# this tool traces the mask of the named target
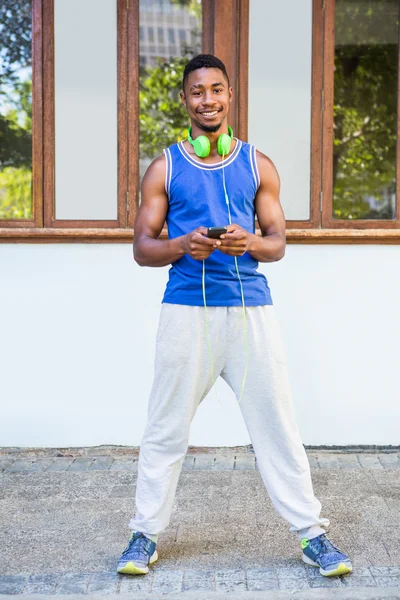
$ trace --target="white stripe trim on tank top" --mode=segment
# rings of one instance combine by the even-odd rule
[[[255,180],[256,186],[257,191],[260,185],[260,179],[257,162],[256,154],[256,150],[255,146],[251,146],[250,149],[250,160],[254,178]]]
[[[237,142],[234,150],[230,156],[226,159],[217,163],[211,164],[200,163],[200,161],[193,159],[187,151],[184,146],[184,141],[181,141],[177,146],[183,156],[189,163],[198,168],[206,171],[211,170],[215,170],[227,167],[235,160],[239,153],[242,146],[242,142],[236,138],[234,138]]]
[[[165,185],[165,189],[168,196],[170,195],[170,188],[172,173],[172,159],[169,148],[163,150],[166,158],[166,164]]]

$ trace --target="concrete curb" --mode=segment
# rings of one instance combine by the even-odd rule
[[[382,590],[367,588],[360,588],[355,590],[351,589],[347,590],[323,589],[307,590],[295,591],[297,590],[254,592],[230,592],[238,600],[351,600],[400,600],[400,588],[387,588]],[[121,597],[127,597],[154,600],[196,600],[227,600],[227,593],[211,592],[183,592],[179,594],[164,594],[158,595],[141,592],[132,592],[128,594],[113,594],[107,595],[107,600],[121,600]],[[58,600],[82,600],[82,595],[69,594],[57,596]],[[33,600],[50,600],[52,597],[45,595],[27,595],[23,598]],[[93,595],[84,596],[89,600],[104,600],[105,595]],[[1,595],[1,600],[15,600],[15,595]]]

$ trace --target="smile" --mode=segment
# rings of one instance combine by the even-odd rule
[[[203,116],[208,117],[212,117],[218,114],[219,110],[215,110],[213,111],[201,112],[200,114]]]

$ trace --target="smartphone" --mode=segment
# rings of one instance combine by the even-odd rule
[[[219,238],[222,234],[226,234],[227,232],[227,228],[225,227],[209,227],[207,230],[207,237],[212,238]]]

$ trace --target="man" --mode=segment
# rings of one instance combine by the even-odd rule
[[[251,146],[233,137],[226,121],[233,93],[224,64],[213,55],[198,55],[185,66],[181,98],[191,121],[188,140],[173,145],[151,164],[143,179],[141,204],[135,224],[134,256],[139,265],[158,267],[171,264],[158,330],[154,381],[149,402],[148,421],[140,449],[136,498],[136,515],[131,521],[132,536],[118,563],[118,573],[144,574],[158,557],[156,549],[158,534],[168,526],[179,476],[188,445],[190,425],[198,406],[210,390],[216,377],[222,376],[236,394],[255,452],[261,476],[274,505],[300,539],[305,563],[319,567],[323,575],[337,575],[352,572],[350,559],[333,546],[324,532],[330,521],[320,517],[321,504],[314,496],[308,460],[295,422],[284,355],[267,280],[257,270],[258,262],[279,261],[285,254],[285,221],[279,198],[280,179],[271,160]],[[226,231],[217,238],[208,237],[208,227],[226,226]],[[168,225],[169,240],[158,239],[166,220]],[[255,213],[263,236],[253,234]]]

